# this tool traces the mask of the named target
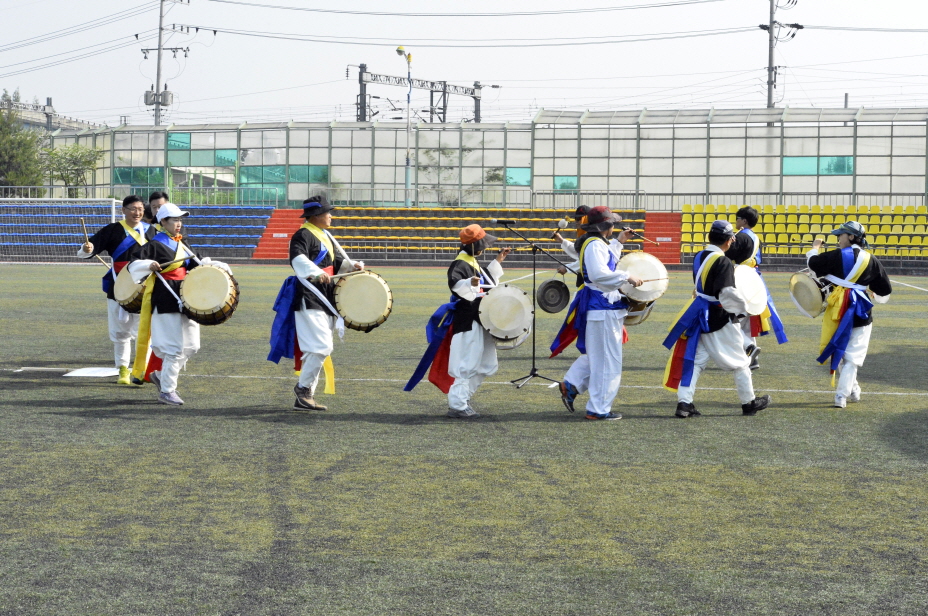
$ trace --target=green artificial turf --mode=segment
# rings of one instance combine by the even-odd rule
[[[111,365],[99,267],[0,264],[0,615],[147,614],[732,614],[923,614],[928,612],[928,359],[926,293],[898,285],[889,305],[877,306],[869,358],[860,372],[863,401],[834,410],[828,371],[816,363],[820,322],[799,316],[785,292],[788,274],[765,274],[792,341],[780,347],[765,338],[754,388],[773,397],[772,407],[754,417],[742,417],[730,373],[704,372],[695,401],[704,417],[692,420],[673,419],[675,395],[659,387],[668,353],[659,343],[693,288],[685,273],[673,273],[670,288],[646,323],[629,329],[622,389],[614,407],[625,419],[597,424],[565,411],[556,392],[538,378],[519,391],[506,383],[531,369],[531,340],[516,350],[500,352],[500,372],[483,384],[473,403],[485,417],[474,421],[447,420],[445,396],[425,381],[411,394],[401,390],[425,348],[424,321],[448,296],[444,269],[377,268],[394,290],[394,312],[383,326],[367,334],[349,331],[334,352],[337,394],[318,396],[328,413],[291,413],[293,371],[265,360],[274,299],[287,267],[236,267],[243,299],[229,323],[201,329],[202,347],[181,376],[178,391],[188,403],[179,409],[158,404],[152,386],[123,387],[104,379],[63,378],[64,369]],[[563,316],[538,313],[538,372],[557,380],[577,355],[573,348],[551,361],[545,352]],[[897,278],[928,289],[926,278]]]

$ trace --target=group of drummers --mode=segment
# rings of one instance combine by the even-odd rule
[[[87,259],[107,252],[113,262],[103,278],[118,383],[126,385],[153,383],[163,404],[183,405],[177,390],[178,375],[200,346],[199,327],[228,321],[238,304],[239,288],[228,264],[197,254],[184,240],[182,228],[188,215],[159,191],[149,197],[150,223],[141,197],[131,195],[123,200],[123,219],[88,236],[76,255]],[[620,387],[626,327],[643,322],[668,285],[667,269],[654,256],[638,251],[623,253],[623,246],[634,233],[607,206],[581,207],[574,212],[576,240],[555,235],[569,261],[557,271],[577,274],[574,300],[544,301],[563,290],[542,285],[536,297],[543,310],[555,313],[567,307],[567,317],[550,347],[552,358],[575,342],[580,354],[557,385],[563,405],[573,414],[578,396],[588,393],[584,417],[592,421],[620,419],[613,406]],[[711,223],[707,247],[693,259],[694,295],[677,315],[663,343],[670,351],[662,385],[677,393],[676,417],[699,417],[694,401],[698,379],[711,358],[721,370],[732,372],[743,415],[753,415],[769,406],[771,397],[754,392],[751,372],[759,367],[757,337],[772,334],[779,344],[787,342],[783,324],[760,274],[761,244],[751,229],[758,223],[758,211],[748,206],[737,211],[735,225],[722,218]],[[303,201],[303,225],[291,237],[288,258],[294,274],[285,280],[275,302],[268,360],[293,359],[298,374],[293,410],[308,412],[328,410],[316,397],[321,374],[325,373],[325,393],[334,393],[333,333],[343,336],[345,327],[368,332],[384,322],[392,310],[392,294],[385,280],[348,256],[331,232],[333,206],[321,194]],[[426,325],[428,347],[404,389],[409,392],[425,377],[448,396],[448,418],[469,419],[481,416],[471,403],[482,381],[498,371],[497,349],[515,348],[531,333],[533,305],[524,291],[503,282],[503,263],[512,248],[503,248],[484,266],[478,261],[498,240],[476,223],[460,230],[460,250],[447,269],[450,300],[438,308]],[[866,356],[871,331],[873,303],[887,302],[892,289],[882,265],[869,251],[864,226],[849,220],[830,233],[837,236],[838,249],[822,252],[823,238],[816,239],[807,255],[808,270],[791,277],[790,294],[803,315],[824,317],[819,362],[827,362],[836,380],[834,407],[861,400],[856,375]],[[137,349],[131,367],[133,339]]]

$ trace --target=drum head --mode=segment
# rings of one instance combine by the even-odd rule
[[[812,318],[819,316],[824,311],[825,305],[826,295],[822,287],[813,278],[806,274],[802,273],[797,273],[791,276],[789,283],[789,293],[794,303],[803,315]]]
[[[763,313],[767,306],[767,291],[763,281],[755,269],[746,265],[736,265],[734,269],[735,286],[741,293],[744,297],[747,303],[748,313],[751,315],[759,315]]]
[[[365,271],[338,280],[335,289],[335,307],[345,320],[346,326],[359,331],[369,331],[384,322],[392,310],[393,299],[391,290],[384,279],[374,272]]]
[[[559,313],[567,307],[570,300],[570,292],[568,287],[563,281],[555,279],[550,279],[541,283],[536,290],[536,300],[539,307],[546,312],[553,314]]]
[[[503,284],[489,290],[488,294],[481,300],[479,308],[479,321],[496,339],[509,340],[520,336],[531,329],[533,310],[528,294],[517,287],[511,285]]]
[[[641,302],[649,302],[659,299],[666,291],[668,287],[668,276],[666,268],[661,261],[652,255],[642,252],[631,252],[622,257],[618,264],[618,268],[638,277],[644,280],[653,280],[650,282],[646,282],[639,287],[634,287],[629,284],[625,284],[620,287],[620,291],[630,299]]]
[[[180,294],[184,304],[190,311],[201,313],[212,313],[219,310],[225,306],[235,294],[235,287],[231,277],[228,273],[218,267],[210,265],[202,265],[188,272],[181,284]]]
[[[133,280],[129,272],[129,267],[124,267],[117,276],[113,289],[113,293],[115,298],[118,303],[123,304],[130,302],[136,297],[141,290],[142,284]]]

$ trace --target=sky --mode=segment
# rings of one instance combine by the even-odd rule
[[[406,0],[401,2],[276,0],[183,0],[165,3],[165,46],[190,50],[164,54],[163,80],[174,94],[174,104],[164,110],[163,124],[238,122],[355,120],[359,63],[374,73],[405,77],[407,64],[395,51],[397,44],[412,53],[412,77],[466,86],[483,83],[482,120],[486,122],[528,122],[540,108],[586,110],[682,108],[765,108],[768,34],[757,26],[769,20],[769,0],[578,0],[569,3],[550,0]],[[155,53],[144,56],[141,49],[157,47],[159,0],[0,0],[0,89],[19,90],[24,101],[52,99],[59,114],[116,126],[125,115],[131,124],[152,124],[153,109],[144,105],[143,93],[155,82]],[[802,30],[783,29],[775,54],[778,71],[775,105],[795,107],[842,107],[847,92],[850,107],[928,107],[928,3],[924,0],[780,0],[776,20],[805,26]],[[369,85],[375,121],[405,121],[406,90],[400,86]],[[473,119],[473,99],[452,95],[447,119],[454,122]],[[413,90],[412,115],[428,122],[429,92]]]

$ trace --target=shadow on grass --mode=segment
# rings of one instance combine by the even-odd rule
[[[42,414],[100,419],[142,420],[147,418],[164,416],[175,417],[223,417],[244,419],[256,416],[271,416],[280,414],[281,409],[264,406],[240,406],[211,409],[195,408],[188,406],[171,406],[160,403],[156,400],[128,402],[103,399],[88,398],[76,402],[85,408],[69,410],[46,411]],[[39,403],[29,403],[29,407],[49,406]]]
[[[876,382],[905,389],[918,388],[923,388],[925,381],[924,371],[925,363],[925,347],[905,346],[896,346],[887,352],[872,354],[868,354],[867,360],[864,366],[860,371],[859,379],[868,382]]]
[[[880,437],[889,445],[904,455],[922,462],[928,461],[928,408],[923,410],[890,416],[879,430]]]

